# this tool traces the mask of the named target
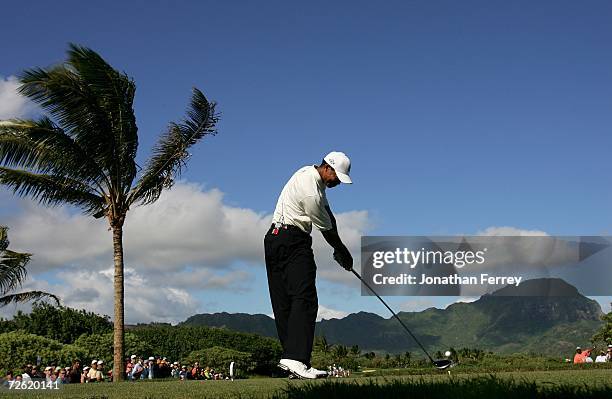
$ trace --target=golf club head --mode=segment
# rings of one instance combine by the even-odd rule
[[[438,369],[440,370],[444,370],[447,368],[451,367],[453,364],[452,360],[447,359],[443,359],[441,360],[437,360],[433,361],[434,366]]]

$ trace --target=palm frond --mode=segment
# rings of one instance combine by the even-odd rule
[[[69,177],[87,184],[97,185],[99,191],[104,192],[104,186],[108,186],[108,181],[106,175],[89,155],[69,136],[61,129],[54,124],[50,119],[44,117],[39,120],[14,120],[4,121],[0,126],[0,164],[12,168],[25,168],[41,174],[51,174]]]
[[[9,244],[8,235],[8,227],[0,225],[0,252],[5,250],[7,249]]]
[[[70,45],[68,63],[47,70],[38,68],[25,71],[20,77],[22,84],[19,91],[42,106],[90,157],[103,167],[110,179],[114,188],[127,192],[136,174],[135,156],[138,144],[136,123],[132,108],[135,89],[134,82],[125,75],[115,70],[93,51],[76,45]]]
[[[194,145],[206,135],[212,135],[216,133],[215,126],[218,121],[219,117],[215,112],[215,103],[209,102],[200,90],[194,88],[190,105],[185,119],[180,123],[171,123],[167,132],[163,134],[158,143],[153,150],[153,154],[146,167],[143,175],[129,195],[128,200],[129,205],[138,202],[145,204],[152,203],[158,199],[163,189],[171,187],[175,179],[179,176],[189,157],[188,149]]]
[[[28,196],[44,205],[55,206],[67,203],[80,207],[88,214],[93,214],[98,212],[105,207],[105,203],[104,198],[91,192],[90,187],[78,181],[66,177],[60,176],[37,174],[22,170],[16,170],[4,167],[0,167],[0,184],[6,185],[12,189],[14,193],[20,196]]]
[[[8,236],[8,227],[4,226],[0,226],[0,295],[3,295],[20,286],[27,276],[26,266],[32,255],[27,253],[19,253],[14,251],[8,250],[9,243]]]
[[[31,258],[31,254],[23,253],[19,253],[5,249],[0,251],[0,293],[4,294],[19,287],[27,277],[27,271],[25,267]]]
[[[40,291],[32,291],[13,294],[8,293],[21,286],[27,275],[26,265],[31,260],[31,254],[25,253],[19,253],[8,249],[9,242],[7,233],[8,229],[6,226],[0,226],[0,307],[13,302],[23,302],[33,300],[38,300],[44,298],[49,298],[54,300],[59,306],[59,298],[52,294]]]
[[[95,95],[80,78],[76,72],[64,65],[47,69],[36,68],[24,71],[20,77],[21,85],[19,89],[20,93],[26,96],[46,110],[65,132],[75,139],[76,143],[83,144],[83,148],[89,150],[92,156],[97,156],[100,161],[112,146],[112,128],[107,116],[99,105],[99,100]]]
[[[111,179],[115,181],[122,192],[127,194],[137,173],[135,159],[138,146],[138,139],[136,122],[133,110],[133,104],[136,87],[133,79],[111,67],[101,56],[91,49],[73,44],[70,44],[68,63],[77,72],[81,79],[96,96],[99,100],[99,105],[103,110],[111,124],[112,129],[113,149],[115,155],[114,164],[109,169],[111,173]]]
[[[41,291],[29,291],[20,293],[7,295],[0,297],[0,307],[5,306],[11,303],[16,303],[32,301],[33,300],[38,301],[42,299],[51,299],[56,305],[60,305],[60,300],[56,295],[49,293]]]

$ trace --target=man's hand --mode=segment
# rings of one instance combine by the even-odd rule
[[[335,250],[333,256],[335,260],[339,263],[341,267],[348,271],[352,270],[353,264],[353,259],[349,251],[345,248],[344,250]]]

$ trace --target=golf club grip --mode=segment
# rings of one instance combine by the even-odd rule
[[[418,340],[404,323],[397,315],[387,304],[370,286],[361,276],[360,274],[353,269],[350,269],[356,277],[375,295],[385,306],[399,322],[409,334],[413,339],[420,347],[427,356],[432,363],[434,363],[434,361],[422,344]]]

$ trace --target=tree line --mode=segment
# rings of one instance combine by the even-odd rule
[[[70,363],[74,358],[95,359],[103,360],[112,367],[114,359],[114,347],[113,324],[108,316],[102,316],[95,313],[42,303],[35,303],[31,313],[18,312],[11,320],[0,319],[0,371],[18,368],[28,363],[34,364],[40,355],[43,363]],[[276,363],[281,354],[281,347],[278,340],[253,334],[241,333],[225,329],[200,326],[194,327],[174,326],[153,323],[130,329],[125,333],[125,354],[149,355],[162,356],[172,360],[190,363],[194,361],[220,368],[227,366],[232,358],[245,373],[270,375],[276,372]]]

